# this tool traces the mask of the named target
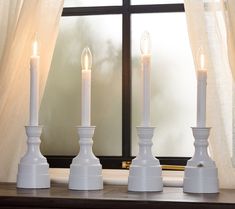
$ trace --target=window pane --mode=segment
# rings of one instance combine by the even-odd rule
[[[42,152],[47,155],[76,155],[79,149],[78,138],[75,126],[80,125],[81,85],[81,66],[80,59],[81,53],[84,47],[89,46],[93,54],[92,79],[91,89],[92,93],[91,118],[91,124],[96,126],[94,138],[93,150],[96,155],[121,155],[121,139],[122,135],[121,124],[122,101],[121,97],[122,85],[122,72],[121,68],[122,64],[121,43],[122,33],[121,28],[122,20],[121,15],[103,15],[101,16],[61,17],[60,29],[56,45],[49,75],[40,111],[40,122],[44,127],[42,137]]]
[[[80,7],[97,6],[107,6],[118,5],[122,5],[122,0],[97,0],[99,1],[95,0],[64,0],[64,7]]]
[[[196,118],[196,79],[194,67],[187,33],[185,15],[184,13],[162,13],[160,14],[136,14],[132,16],[132,105],[132,154],[136,155],[138,151],[138,141],[135,127],[140,125],[141,119],[141,89],[140,70],[141,66],[140,59],[140,38],[144,30],[148,30],[151,36],[152,50],[152,66],[151,77],[152,81],[151,85],[151,124],[156,127],[155,136],[153,140],[154,144],[153,149],[153,153],[158,156],[191,156],[193,152],[193,138],[190,126],[195,126]]]
[[[136,5],[152,4],[173,4],[180,3],[184,3],[184,0],[131,0],[131,4]]]

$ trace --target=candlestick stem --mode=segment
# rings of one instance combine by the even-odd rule
[[[40,137],[42,131],[42,127],[40,126],[26,126],[26,132],[28,137],[27,144],[28,145],[26,154],[24,155],[20,161],[18,168],[17,181],[17,187],[20,188],[49,188],[50,186],[49,170],[49,166],[45,157],[41,154],[39,146],[41,142]]]
[[[102,167],[98,158],[96,158],[92,151],[92,146],[93,142],[92,138],[94,133],[95,127],[95,126],[86,127],[80,126],[82,127],[77,127],[78,134],[80,137],[79,143],[80,145],[80,149],[79,153],[73,160],[71,165],[70,166],[69,185],[69,189],[78,190],[98,190],[103,189]]]
[[[208,139],[210,128],[203,128],[195,127],[197,128],[192,128],[195,141],[194,145],[195,147],[195,152],[193,156],[190,160],[189,159],[185,168],[183,188],[184,192],[195,193],[218,193],[219,189],[218,184],[218,176],[217,169],[215,163],[209,156],[207,151],[208,143]]]
[[[162,171],[159,162],[159,160],[155,158],[152,154],[151,148],[153,143],[152,144],[152,139],[155,127],[137,127],[137,132],[139,139],[139,152],[137,156],[132,162],[130,169],[128,180],[128,190],[131,191],[143,191],[147,192],[154,191],[162,191],[163,187],[162,176],[161,177]]]

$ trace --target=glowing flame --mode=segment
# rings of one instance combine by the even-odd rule
[[[92,63],[92,55],[90,50],[89,47],[85,47],[83,50],[81,57],[81,61],[82,69],[86,70],[91,69]]]
[[[37,40],[34,40],[33,44],[32,45],[32,52],[33,56],[37,56],[38,54],[38,44]]]
[[[151,50],[150,36],[149,32],[146,31],[142,34],[140,44],[141,53],[145,55],[148,54],[150,54]]]

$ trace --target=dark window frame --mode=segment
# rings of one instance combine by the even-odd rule
[[[134,158],[131,154],[131,14],[142,13],[161,13],[180,12],[184,12],[184,4],[162,4],[140,5],[131,5],[130,0],[123,0],[122,5],[118,6],[108,6],[86,7],[64,7],[62,14],[63,17],[68,16],[108,15],[115,14],[122,14],[122,81],[122,156],[98,156],[102,164],[103,168],[117,169],[121,169],[123,161],[130,161]],[[71,165],[72,159],[76,156],[55,156],[47,155],[47,159],[51,167],[67,168]],[[189,157],[164,157],[158,156],[159,161],[163,165],[185,165]]]

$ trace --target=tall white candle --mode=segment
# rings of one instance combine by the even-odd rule
[[[38,78],[39,62],[38,47],[38,43],[36,39],[33,43],[32,48],[32,55],[30,59],[30,110],[29,125],[32,126],[38,126],[38,113],[39,99],[38,101],[39,95]]]
[[[90,50],[87,46],[83,51],[81,56],[82,70],[82,90],[81,109],[81,125],[84,126],[90,126],[90,118],[91,100],[91,71],[92,59],[92,55]]]
[[[207,76],[207,71],[205,67],[205,57],[203,53],[202,52],[199,54],[199,58],[200,66],[197,72],[197,127],[205,127],[206,125],[206,94]]]
[[[140,47],[141,49],[141,59],[142,67],[141,71],[142,87],[142,118],[141,125],[144,126],[150,126],[150,108],[151,88],[150,76],[151,68],[151,61],[150,42],[150,37],[149,33],[145,31],[142,36],[141,39]]]

